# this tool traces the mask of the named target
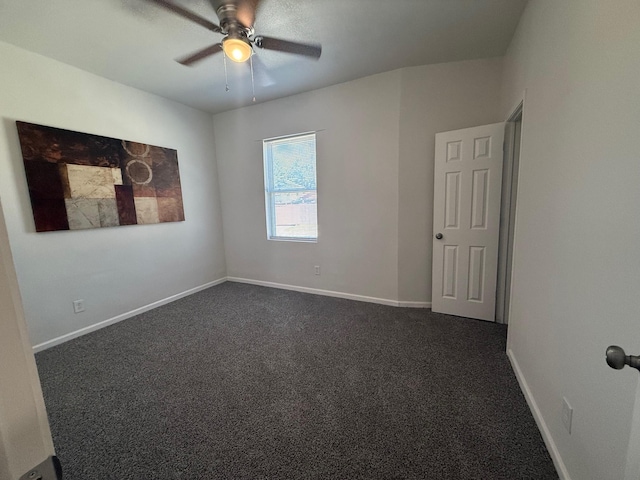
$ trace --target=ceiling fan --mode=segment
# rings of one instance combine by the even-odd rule
[[[230,60],[240,63],[247,61],[253,54],[253,47],[305,56],[318,60],[321,57],[322,45],[301,43],[260,35],[256,36],[253,27],[255,21],[256,11],[260,0],[209,0],[217,14],[220,24],[219,26],[191,11],[169,0],[147,0],[199,25],[209,30],[223,35],[222,41],[176,60],[181,64],[191,66],[197,62],[222,51]]]

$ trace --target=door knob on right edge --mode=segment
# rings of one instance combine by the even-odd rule
[[[437,233],[435,236],[436,239],[441,240],[443,238],[443,234],[441,233]]]
[[[630,356],[626,355],[624,350],[618,346],[609,346],[606,351],[606,359],[607,363],[611,368],[616,369],[622,369],[625,365],[629,365],[630,367],[638,369],[640,372],[640,356]]]

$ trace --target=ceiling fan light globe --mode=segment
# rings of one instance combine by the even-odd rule
[[[228,58],[237,63],[242,63],[248,60],[252,53],[252,49],[249,43],[243,39],[235,38],[226,38],[223,42],[223,49]]]

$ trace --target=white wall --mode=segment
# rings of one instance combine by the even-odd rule
[[[548,1],[530,1],[505,59],[503,118],[509,114],[526,88],[521,147],[512,296],[508,344],[544,428],[566,473],[575,480],[618,480],[623,478],[638,374],[635,370],[612,371],[604,362],[605,347],[616,343],[634,355],[640,353],[640,256],[637,245],[640,238],[640,134],[640,98],[637,91],[640,84],[640,2],[633,0],[603,2],[598,0]],[[561,400],[564,395],[575,410],[571,436],[565,431],[561,419]]]
[[[402,91],[400,112],[399,167],[398,291],[400,301],[431,302],[431,283],[433,234],[433,178],[435,143],[435,133],[500,122],[499,107],[502,67],[502,59],[489,59],[431,65],[402,69]]]
[[[434,138],[436,132],[498,121],[501,60],[491,59],[409,68],[381,74],[291,97],[216,115],[214,120],[217,155],[222,183],[221,187],[228,271],[229,276],[334,291],[392,301],[431,302],[431,247]],[[261,139],[312,130],[318,130],[317,147],[319,242],[315,244],[268,241],[266,237]],[[321,265],[321,277],[314,276],[313,265]]]
[[[220,175],[228,272],[229,276],[344,292],[386,299],[397,299],[397,266],[398,156],[400,72],[394,71],[270,102],[219,114],[214,117],[215,138]],[[319,243],[301,243],[268,241],[266,236],[262,152],[261,139],[317,129],[317,162]],[[314,265],[321,265],[321,276],[314,276]]]
[[[0,110],[2,117],[0,128],[0,192],[32,343],[38,344],[122,314],[226,276],[214,146],[211,136],[212,120],[210,115],[96,76],[53,60],[0,43]],[[23,121],[174,148],[178,155],[186,222],[42,233],[35,232],[15,121]],[[85,299],[86,312],[73,314],[72,303],[74,299]]]

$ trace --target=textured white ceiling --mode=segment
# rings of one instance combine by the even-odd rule
[[[527,0],[261,0],[255,24],[256,33],[291,40],[323,44],[323,55],[318,62],[288,54],[256,49],[260,59],[269,72],[270,79],[257,75],[256,98],[260,102],[346,81],[372,74],[408,66],[499,56],[504,55]],[[217,55],[190,67],[181,66],[173,60],[220,41],[220,36],[144,0],[0,0],[0,40],[46,56],[113,80],[210,112],[220,112],[252,103],[249,67],[228,62],[230,92],[225,91],[223,56]],[[179,4],[218,24],[215,14],[208,0],[174,0]]]

